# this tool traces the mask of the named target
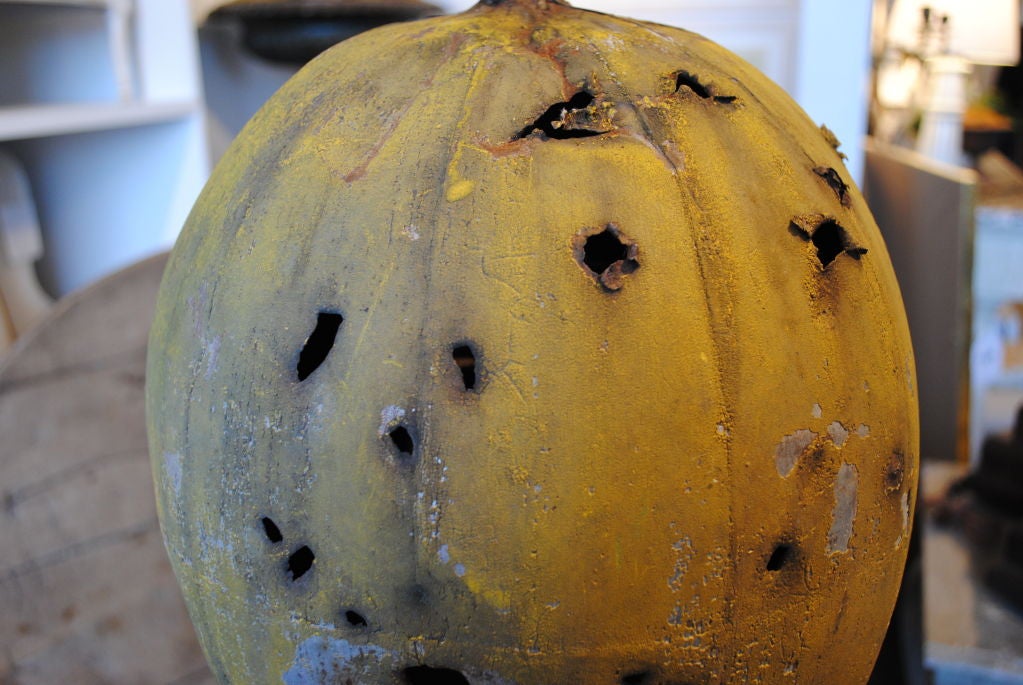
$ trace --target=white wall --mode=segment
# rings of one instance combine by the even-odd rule
[[[867,117],[869,104],[871,59],[870,50],[871,3],[867,0],[847,0],[843,2],[832,0],[801,0],[795,82],[790,92],[813,119],[828,126],[844,144],[842,150],[849,156],[847,166],[858,185],[863,182],[863,142],[867,132]]]

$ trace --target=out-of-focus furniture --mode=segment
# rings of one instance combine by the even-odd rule
[[[7,350],[16,338],[31,328],[46,315],[53,302],[40,287],[34,269],[34,264],[42,255],[43,250],[41,233],[30,189],[22,167],[13,156],[0,149],[0,357]]]
[[[973,171],[935,162],[914,152],[869,141],[866,147],[865,193],[888,247],[906,306],[916,358],[921,417],[922,502],[938,502],[950,482],[965,473],[969,465],[970,379],[972,312],[978,301],[975,285],[986,277],[973,269],[980,212],[977,174]],[[1007,685],[1023,683],[1023,620],[982,585],[971,548],[960,528],[936,526],[925,506],[918,512],[917,525],[923,541],[923,636],[925,661],[935,685]]]
[[[977,560],[964,531],[958,526],[939,526],[929,517],[922,517],[917,521],[924,531],[924,592],[925,654],[927,664],[933,673],[933,685],[1023,685],[1023,616],[1013,610],[981,582]],[[931,461],[924,465],[920,490],[923,497],[933,502],[942,496],[950,483],[965,474],[966,464]]]
[[[157,521],[145,431],[143,397],[146,343],[165,257],[161,255],[121,271],[58,302],[50,317],[23,337],[0,366],[0,551],[0,683],[7,685],[85,685],[204,684],[212,682],[167,559]]]
[[[208,174],[208,157],[196,34],[187,2],[180,0],[0,0],[0,119],[0,147],[15,155],[26,169],[38,211],[45,251],[39,270],[44,286],[55,296],[63,295],[130,263],[171,246]]]
[[[921,456],[926,459],[966,460],[968,451],[970,322],[974,225],[977,177],[971,170],[935,162],[910,150],[867,141],[864,192],[887,245],[904,300],[916,359],[921,433]]]
[[[989,151],[979,157],[978,164],[982,175],[981,196],[976,215],[975,266],[973,302],[974,347],[971,362],[972,407],[971,434],[972,456],[978,456],[983,441],[988,435],[1004,433],[1012,427],[1018,408],[1023,405],[1023,266],[1023,172],[998,152]]]

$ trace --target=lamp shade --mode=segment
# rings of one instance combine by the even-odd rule
[[[888,39],[892,44],[909,49],[919,48],[922,24],[923,8],[930,7],[934,17],[949,16],[947,51],[965,58],[973,63],[999,65],[1015,65],[1019,60],[1019,36],[1020,28],[1018,0],[896,0],[889,18]]]

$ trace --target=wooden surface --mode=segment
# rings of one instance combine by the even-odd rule
[[[212,682],[165,555],[156,516],[146,441],[143,400],[145,345],[165,256],[158,256],[120,272],[60,302],[50,318],[18,343],[0,366],[0,634],[0,684],[172,683],[179,685]]]
[[[1023,617],[981,582],[974,551],[962,530],[954,525],[939,526],[928,515],[918,521],[923,526],[925,662],[933,675],[932,685],[1023,685]],[[944,461],[925,461],[922,468],[921,493],[928,501],[935,501],[945,493],[949,484],[964,474],[964,465]]]

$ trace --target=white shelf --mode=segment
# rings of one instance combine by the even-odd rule
[[[58,297],[167,246],[174,240],[208,174],[208,157],[196,36],[188,0],[0,0],[0,77],[0,147],[20,161],[29,178],[42,232],[44,254],[36,269],[50,293]]]
[[[73,6],[96,8],[106,8],[115,5],[123,4],[123,0],[0,0],[0,5],[5,4],[40,5]]]
[[[96,131],[174,121],[200,111],[197,103],[188,101],[163,103],[109,103],[21,105],[0,107],[0,141],[8,141]]]

